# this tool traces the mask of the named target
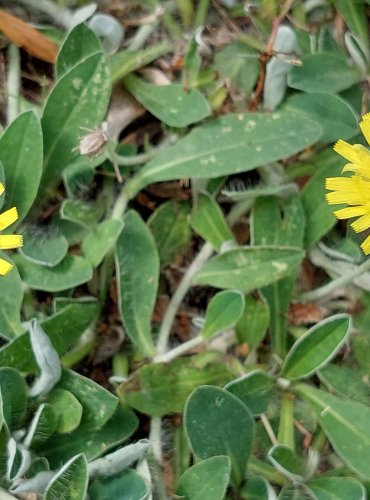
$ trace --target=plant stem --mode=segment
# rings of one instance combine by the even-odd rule
[[[350,284],[355,278],[360,276],[366,272],[370,270],[370,258],[352,271],[331,281],[331,282],[323,286],[309,292],[304,293],[299,296],[299,300],[306,301],[314,301],[322,298],[331,294],[335,290],[340,287]]]
[[[201,336],[199,335],[188,341],[181,344],[173,349],[162,354],[159,354],[154,357],[153,362],[158,363],[160,362],[167,363],[171,361],[182,354],[186,352],[192,348],[202,344],[206,340]]]
[[[266,416],[265,414],[261,414],[260,417],[260,419],[270,439],[272,444],[275,445],[279,442],[278,441],[272,428],[269,421]]]
[[[111,219],[115,219],[122,220],[123,215],[127,207],[127,205],[129,201],[129,197],[128,197],[124,186],[117,198],[112,210],[111,217]]]
[[[176,313],[184,298],[191,284],[193,278],[198,271],[213,253],[213,246],[209,243],[205,243],[201,250],[193,261],[184,275],[168,306],[163,318],[158,337],[157,348],[157,354],[164,354],[167,350],[167,345],[172,326]]]
[[[278,436],[278,442],[289,447],[294,451],[294,437],[293,414],[293,405],[294,397],[291,393],[285,392],[282,398]]]
[[[8,68],[7,89],[8,103],[7,118],[9,124],[18,116],[19,110],[20,84],[21,80],[20,73],[20,52],[18,47],[14,44],[10,44],[8,50],[8,57],[9,63]]]
[[[210,0],[199,0],[198,2],[197,9],[195,14],[195,18],[194,27],[196,28],[200,26],[204,26],[207,13],[209,6]]]
[[[154,457],[158,464],[162,464],[163,458],[162,454],[161,439],[161,417],[155,416],[151,418],[150,425],[150,433],[149,438],[151,442]]]
[[[72,17],[72,13],[68,9],[61,7],[56,3],[49,0],[37,0],[35,3],[35,0],[19,0],[17,1],[27,6],[45,13],[51,18],[58,24],[68,29],[69,29],[71,23]]]
[[[261,475],[270,481],[281,486],[288,484],[288,479],[284,477],[281,473],[277,472],[272,466],[266,463],[252,455],[250,456],[248,463],[248,470],[258,475]]]

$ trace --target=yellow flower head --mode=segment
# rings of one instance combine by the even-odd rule
[[[332,192],[326,194],[326,199],[329,205],[342,204],[348,205],[347,207],[334,211],[334,215],[339,219],[358,218],[351,225],[355,232],[362,232],[370,227],[370,151],[361,145],[357,144],[351,145],[341,139],[334,145],[334,150],[343,157],[350,162],[343,168],[342,172],[353,172],[353,175],[349,177],[342,177],[326,178],[325,187]],[[360,125],[361,130],[369,145],[370,145],[370,113],[366,113],[362,118]],[[370,236],[368,236],[361,245],[362,250],[366,255],[370,254]]]
[[[0,250],[4,250],[17,248],[22,246],[23,242],[23,237],[20,235],[0,235]],[[0,232],[7,228],[12,224],[18,219],[18,214],[17,209],[14,207],[0,214]],[[0,258],[0,276],[6,275],[13,267],[10,263],[5,260]],[[0,181],[0,197],[4,192],[4,186]]]

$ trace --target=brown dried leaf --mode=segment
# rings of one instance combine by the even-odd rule
[[[30,25],[19,18],[0,9],[0,29],[6,36],[9,40],[19,47],[23,48],[28,53],[42,60],[50,63],[54,63],[56,59],[58,51],[58,47],[53,42]]]

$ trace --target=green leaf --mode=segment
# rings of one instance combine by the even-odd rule
[[[55,388],[48,394],[47,402],[54,410],[58,418],[56,431],[61,434],[67,433],[71,432],[77,428],[81,421],[83,407],[76,397],[70,391],[60,388]]]
[[[324,477],[309,481],[306,485],[318,499],[323,500],[366,500],[366,492],[364,487],[357,479],[348,477]]]
[[[276,496],[272,487],[264,477],[260,477],[252,477],[247,479],[247,483],[243,486],[240,492],[243,499],[246,500],[275,500]]]
[[[210,386],[201,386],[194,390],[188,399],[185,407],[184,418],[186,433],[191,447],[196,456],[202,459],[206,459],[218,455],[225,455],[229,457],[231,462],[231,476],[234,484],[238,486],[245,476],[246,465],[251,451],[254,423],[253,418],[248,409],[240,400],[230,393],[223,389]]]
[[[259,64],[257,52],[251,52],[247,45],[241,42],[235,42],[228,45],[216,53],[214,61],[214,66],[218,73],[225,79],[229,80],[234,87],[247,95],[252,91],[258,78],[260,66]]]
[[[370,408],[366,405],[353,401],[340,399],[339,397],[332,395],[304,384],[299,384],[295,388],[299,394],[309,405],[314,412],[319,423],[334,449],[339,456],[354,471],[368,480],[370,480]]]
[[[307,115],[314,120],[319,122],[323,129],[323,134],[320,140],[327,143],[335,142],[338,138],[345,139],[351,138],[357,133],[358,129],[357,117],[351,106],[343,99],[336,95],[318,92],[311,93],[297,93],[291,96],[285,101],[283,109]]]
[[[244,375],[232,381],[225,386],[226,389],[240,399],[249,409],[254,415],[259,415],[265,412],[272,395],[274,386],[275,386],[274,382],[266,373],[261,370],[255,370]]]
[[[82,23],[77,25],[69,32],[60,49],[56,63],[56,68],[57,78],[59,79],[74,66],[88,56],[93,54],[102,50],[100,41],[91,29],[87,25]]]
[[[100,264],[105,256],[114,245],[123,227],[123,222],[111,219],[104,221],[92,228],[91,232],[88,233],[83,240],[82,245],[82,252],[86,258],[94,268]]]
[[[284,362],[282,369],[282,376],[288,378],[293,379],[306,378],[327,364],[335,355],[347,340],[350,329],[350,317],[343,314],[330,317],[315,325],[296,341],[290,350]]]
[[[112,84],[123,78],[128,74],[142,67],[147,65],[158,58],[173,50],[173,44],[170,42],[163,42],[163,43],[136,51],[124,50],[110,56],[108,60]]]
[[[11,433],[19,428],[25,416],[27,405],[27,389],[25,381],[19,372],[13,368],[1,367],[0,370],[0,388],[1,402],[0,413],[1,411],[0,421],[4,421],[8,432]]]
[[[302,66],[292,66],[291,72],[288,76],[288,83],[291,87],[308,92],[313,92],[336,93],[348,88],[360,81],[361,77],[357,70],[350,66],[341,58],[330,54],[320,53],[305,55],[302,59]]]
[[[368,403],[370,394],[369,387],[367,380],[362,371],[357,369],[352,366],[330,364],[321,369],[317,374],[321,382],[326,386],[329,391],[348,398],[365,404]]]
[[[143,478],[133,470],[130,469],[116,476],[97,480],[90,485],[88,492],[90,500],[143,500],[147,499],[149,494],[148,487]]]
[[[206,99],[198,90],[192,89],[185,90],[182,85],[178,84],[160,85],[150,84],[132,74],[124,78],[124,85],[144,107],[160,120],[171,127],[185,127],[201,120],[210,114],[210,107]]]
[[[55,230],[48,233],[42,232],[37,228],[33,227],[28,227],[23,231],[24,241],[23,246],[20,250],[20,253],[29,261],[44,266],[53,267],[60,263],[66,255],[68,250],[68,241],[62,234],[58,234]]]
[[[10,340],[15,338],[23,332],[24,330],[21,325],[20,313],[23,300],[23,289],[22,282],[17,269],[13,268],[7,275],[1,277],[1,289],[7,292],[1,294],[0,307],[0,335],[5,338]],[[0,255],[2,257],[1,252]]]
[[[88,483],[87,460],[83,454],[79,454],[68,461],[58,472],[49,483],[45,492],[45,500],[55,500],[55,498],[73,500],[82,500],[86,497]]]
[[[261,198],[256,201],[252,215],[252,226],[253,244],[258,245],[280,245],[301,248],[303,243],[305,220],[302,204],[298,194],[281,200],[275,197]],[[273,350],[283,357],[286,351],[286,317],[296,279],[299,272],[299,263],[290,266],[290,271],[284,279],[277,281],[262,291],[268,303],[270,312],[270,319],[269,332],[272,340]]]
[[[202,384],[226,384],[233,376],[216,353],[205,353],[205,354],[176,359],[170,363],[160,363],[145,365],[131,375],[128,381],[119,386],[117,393],[120,398],[138,411],[154,416],[160,416],[170,413],[182,412],[186,399],[195,388]]]
[[[236,334],[239,343],[246,343],[252,349],[258,346],[265,336],[269,322],[270,316],[269,308],[265,300],[259,297],[255,298],[253,295],[248,295],[245,300],[245,306],[242,314],[236,325]]]
[[[322,130],[318,124],[307,118],[288,112],[280,112],[272,114],[253,113],[241,114],[230,114],[216,119],[193,130],[176,144],[160,153],[140,170],[126,185],[127,194],[132,197],[144,187],[151,183],[182,178],[211,178],[251,170],[262,165],[286,158],[300,151],[319,140]]]
[[[51,342],[58,354],[62,354],[76,343],[78,339],[92,322],[98,317],[99,305],[95,299],[83,302],[77,302],[66,307],[54,315],[48,318],[40,323],[42,327],[49,337]],[[16,368],[22,372],[29,372],[36,373],[37,367],[32,351],[30,341],[29,332],[23,334],[11,342],[0,349],[0,366],[7,366]]]
[[[43,139],[40,121],[36,114],[32,111],[28,111],[18,116],[7,128],[4,132],[0,140],[0,161],[3,165],[5,177],[5,186],[6,190],[5,207],[7,209],[16,206],[19,216],[16,226],[22,221],[30,209],[35,199],[38,190],[42,172],[43,150]]]
[[[309,491],[308,489],[303,486],[298,485],[296,486],[284,486],[279,495],[277,500],[318,500],[316,496]]]
[[[63,389],[72,393],[83,407],[83,423],[90,426],[91,429],[97,429],[103,426],[113,414],[117,406],[118,402],[117,397],[93,381],[73,371],[64,369],[60,380],[55,388]]]
[[[263,287],[292,273],[292,268],[297,267],[302,259],[303,253],[300,249],[284,247],[264,247],[244,247],[232,249],[209,260],[201,269],[194,278],[194,284],[201,285],[209,285],[220,288],[234,288],[246,292]]]
[[[216,250],[219,250],[222,244],[227,241],[234,241],[234,237],[227,223],[220,207],[213,197],[206,193],[199,193],[197,203],[193,211],[190,221],[192,227],[202,238],[211,243]]]
[[[57,292],[73,288],[90,280],[92,276],[92,270],[91,266],[87,260],[79,256],[73,255],[68,255],[57,265],[53,267],[42,266],[29,261],[20,255],[14,255],[14,262],[18,269],[24,283],[33,289],[51,292]]]
[[[335,207],[328,205],[325,199],[326,190],[325,189],[325,179],[328,177],[334,177],[339,176],[345,163],[340,157],[331,150],[326,150],[318,155],[314,161],[315,172],[303,189],[301,197],[306,217],[305,248],[310,248],[322,238],[336,223],[336,219],[332,213]]]
[[[52,469],[60,466],[72,457],[79,453],[84,453],[88,461],[92,460],[128,439],[138,427],[138,421],[135,415],[130,411],[118,406],[112,417],[104,426],[99,429],[92,429],[90,423],[83,423],[75,430],[67,434],[54,434],[52,441],[46,443],[43,448],[38,449],[38,455],[46,457]]]
[[[190,213],[190,205],[187,203],[182,203],[171,200],[160,205],[153,213],[147,222],[155,240],[160,259],[161,265],[172,263],[174,259],[185,251],[189,243],[191,235],[191,231],[188,222],[188,216]]]
[[[24,445],[28,448],[36,449],[39,445],[50,438],[57,428],[58,418],[52,406],[48,405],[50,404],[42,403],[38,408],[35,414],[29,427],[29,429],[24,441]]]
[[[360,0],[354,0],[350,1],[344,0],[331,0],[332,2],[343,17],[350,30],[354,33],[357,34],[366,45],[368,48],[369,39],[368,24],[367,26],[364,2]]]
[[[76,65],[59,80],[48,97],[41,120],[44,139],[44,166],[39,195],[46,189],[50,189],[52,185],[56,183],[63,170],[77,155],[75,149],[78,143],[78,138],[81,134],[81,127],[92,128],[99,126],[105,115],[110,96],[110,79],[106,60],[103,54],[97,53],[87,57]]]
[[[294,482],[299,482],[303,480],[306,475],[308,471],[307,466],[307,461],[297,456],[295,452],[291,448],[287,446],[278,444],[271,448],[268,454],[268,458],[277,470]]]
[[[212,298],[207,307],[205,318],[205,322],[200,334],[201,334],[203,338],[208,339],[229,328],[234,327],[243,312],[245,303],[244,295],[237,291],[231,290],[226,290],[218,293]]]
[[[157,293],[159,274],[159,257],[152,234],[137,212],[130,210],[124,218],[124,227],[117,241],[116,250],[116,264],[120,310],[127,333],[134,345],[142,354],[150,356],[154,352],[154,347],[151,332],[151,318]]]
[[[285,96],[287,88],[287,76],[292,66],[282,57],[273,57],[266,63],[266,69],[265,80],[263,88],[263,100],[264,108],[273,111],[280,105]],[[296,54],[299,50],[296,32],[291,26],[285,24],[278,26],[272,48],[275,54],[292,54]]]
[[[184,472],[180,478],[176,492],[177,495],[185,500],[223,500],[228,486],[230,474],[230,459],[226,456],[214,456],[194,465]]]
[[[67,199],[63,203],[60,209],[60,214],[62,219],[71,221],[76,223],[84,227],[89,229],[94,227],[98,222],[102,214],[102,208],[98,202],[87,202],[80,200],[74,200]]]

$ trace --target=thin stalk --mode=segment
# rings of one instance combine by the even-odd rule
[[[129,198],[126,192],[125,187],[123,187],[120,193],[117,198],[112,210],[111,217],[111,219],[115,219],[122,220],[123,215],[127,207],[128,201],[129,203]]]
[[[149,438],[151,442],[152,448],[153,453],[154,457],[158,464],[162,464],[163,458],[162,454],[161,439],[161,426],[162,424],[161,417],[155,416],[151,418],[150,425],[150,431]]]
[[[333,280],[329,283],[323,286],[309,292],[304,293],[299,296],[299,300],[306,301],[314,301],[320,299],[329,295],[338,288],[349,284],[356,278],[361,275],[370,270],[370,259],[368,259],[354,270],[343,275]]]
[[[315,450],[319,452],[321,452],[323,448],[327,441],[327,438],[325,434],[321,428],[319,428],[319,429],[316,433],[314,439],[313,439],[311,447]]]
[[[197,9],[195,15],[194,27],[196,28],[200,26],[204,26],[207,14],[209,8],[210,0],[199,0],[198,2]]]
[[[270,423],[265,414],[261,414],[260,417],[260,419],[269,437],[272,444],[275,445],[279,442],[278,441],[272,428]]]
[[[157,17],[156,20],[150,23],[144,25],[140,27],[128,46],[128,51],[137,51],[141,49],[144,45],[147,40],[151,35],[157,27],[158,21]]]
[[[52,1],[48,0],[17,0],[18,2],[23,4],[34,9],[36,9],[46,14],[58,24],[68,29],[70,28],[72,17],[72,13],[68,9],[61,7],[56,3]]]
[[[281,473],[277,472],[272,466],[266,463],[252,455],[250,456],[248,463],[248,471],[249,471],[257,475],[261,475],[269,481],[281,486],[288,484],[288,479],[284,477]]]
[[[205,339],[200,335],[190,340],[179,345],[173,349],[164,353],[165,354],[159,354],[154,357],[153,362],[158,363],[160,362],[167,363],[191,349],[205,342]]]
[[[283,394],[281,406],[280,417],[279,429],[278,434],[278,442],[289,447],[294,451],[294,436],[293,413],[293,406],[294,396],[290,393],[287,392]]]
[[[167,347],[172,325],[178,309],[189,289],[194,276],[213,253],[213,246],[209,243],[205,243],[201,250],[193,261],[184,275],[168,306],[163,318],[158,337],[157,348],[157,354],[163,354],[167,351]]]
[[[18,116],[19,112],[20,84],[21,86],[20,63],[20,52],[18,47],[14,44],[10,44],[8,51],[8,58],[9,62],[8,67],[7,90],[8,102],[8,106],[7,115],[8,123],[10,123]]]

